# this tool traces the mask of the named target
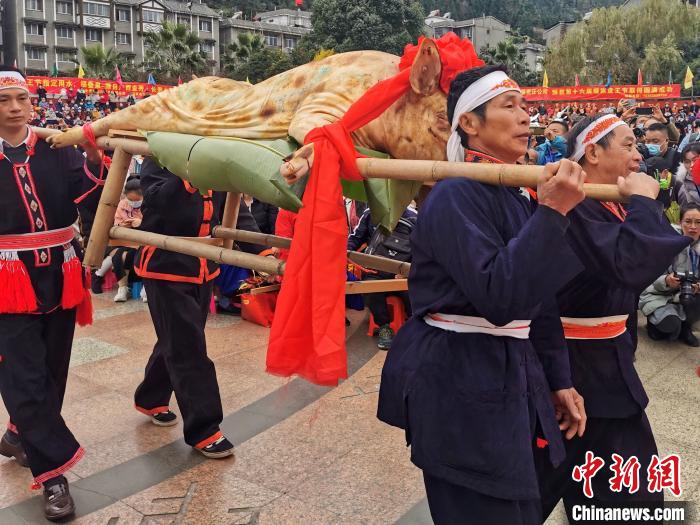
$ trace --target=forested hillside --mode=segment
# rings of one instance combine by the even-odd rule
[[[531,33],[533,27],[548,27],[562,20],[579,20],[586,12],[595,8],[621,4],[624,0],[420,0],[426,14],[438,8],[442,13],[451,12],[453,20],[465,19],[487,15],[492,15],[510,24],[522,33]],[[296,6],[294,0],[203,0],[209,5],[216,9],[224,10],[227,15],[241,10],[248,19],[256,13],[282,7],[287,8]],[[313,0],[304,0],[304,9],[312,8]],[[367,0],[380,2],[382,0]]]

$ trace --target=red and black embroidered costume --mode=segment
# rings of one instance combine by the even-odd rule
[[[60,415],[65,390],[76,318],[82,325],[91,321],[90,297],[80,260],[81,250],[76,240],[73,226],[78,218],[77,202],[95,201],[101,190],[100,167],[87,164],[80,150],[73,148],[53,150],[28,128],[27,137],[20,145],[12,146],[0,138],[0,207],[3,211],[0,227],[0,391],[11,420],[7,431],[19,433],[36,484],[66,472],[84,453]]]

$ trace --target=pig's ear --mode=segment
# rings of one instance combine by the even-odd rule
[[[428,96],[436,92],[439,86],[442,67],[437,46],[432,39],[424,38],[419,49],[416,57],[411,67],[410,78],[410,83],[413,91],[419,95]]]

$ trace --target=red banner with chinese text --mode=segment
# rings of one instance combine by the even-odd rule
[[[620,85],[607,87],[603,86],[573,86],[551,87],[522,87],[523,94],[527,100],[534,101],[589,101],[612,100],[627,98],[643,100],[674,99],[681,97],[681,84],[670,84],[668,85]]]
[[[101,94],[103,90],[109,92],[114,91],[120,96],[125,96],[132,95],[136,98],[141,98],[147,94],[155,94],[173,87],[169,85],[152,85],[147,83],[137,82],[123,82],[121,86],[114,80],[106,80],[85,78],[69,77],[58,77],[28,76],[27,81],[30,91],[35,94],[39,83],[43,86],[49,94],[59,94],[63,88],[67,90],[72,88],[75,90],[82,88],[89,94],[95,89]]]

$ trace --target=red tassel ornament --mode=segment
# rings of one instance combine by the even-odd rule
[[[92,324],[93,320],[93,307],[90,290],[91,276],[89,270],[85,268],[85,275],[83,293],[83,299],[77,307],[76,316],[76,321],[79,326],[87,326]]]
[[[17,251],[5,251],[0,253],[0,313],[27,313],[34,312],[37,308],[37,301],[33,286],[25,264],[19,258]]]
[[[61,304],[62,308],[66,310],[77,307],[83,300],[84,295],[83,274],[83,270],[82,265],[74,250],[73,246],[64,250],[64,262],[62,266],[63,274],[63,286]]]

